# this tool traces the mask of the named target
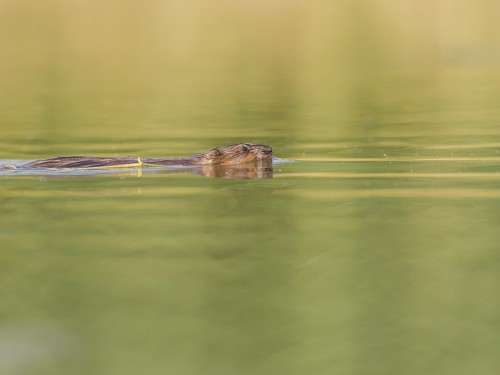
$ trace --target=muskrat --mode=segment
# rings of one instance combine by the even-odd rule
[[[266,145],[259,144],[241,143],[212,149],[204,153],[182,158],[151,158],[129,157],[105,157],[77,156],[57,157],[32,161],[21,166],[28,168],[131,168],[142,167],[179,166],[206,166],[219,165],[224,166],[238,165],[248,163],[263,163],[268,164],[272,163],[272,148]]]

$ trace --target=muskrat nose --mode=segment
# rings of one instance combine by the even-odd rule
[[[262,146],[262,151],[266,154],[272,154],[272,148],[268,146],[264,146],[266,145]]]

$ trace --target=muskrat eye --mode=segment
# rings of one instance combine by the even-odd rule
[[[248,146],[244,145],[243,144],[241,148],[243,152],[246,152],[250,150]]]

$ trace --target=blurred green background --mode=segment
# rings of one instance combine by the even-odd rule
[[[109,155],[181,156],[240,141],[271,144],[276,156],[300,161],[275,167],[273,180],[231,180],[203,178],[185,173],[128,173],[82,177],[18,176],[0,173],[0,374],[91,374],[465,374],[500,374],[499,231],[500,217],[500,41],[500,2],[455,0],[211,1],[54,1],[0,0],[0,159],[27,159],[76,154]]]
[[[331,140],[340,137],[412,135],[476,135],[477,131],[496,132],[498,113],[500,49],[500,27],[496,21],[500,6],[494,1],[370,1],[268,1],[264,2],[222,1],[43,1],[4,1],[0,2],[0,92],[3,139],[0,158],[19,158],[80,151],[99,153],[144,150],[160,155],[208,148],[225,141],[259,140],[285,146],[309,140]],[[153,138],[159,143],[142,145]]]

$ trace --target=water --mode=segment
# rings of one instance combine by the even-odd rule
[[[0,4],[0,159],[4,162],[68,155],[132,155],[162,157],[192,155],[214,147],[243,141],[272,145],[276,157],[297,162],[274,164],[272,178],[212,178],[188,169],[78,173],[0,173],[0,373],[11,374],[333,374],[499,374],[500,305],[498,301],[500,224],[500,67],[496,5],[485,0],[471,4],[390,2],[367,8],[351,2],[226,3],[164,2],[105,4],[50,1],[39,7],[27,1],[5,1]]]

